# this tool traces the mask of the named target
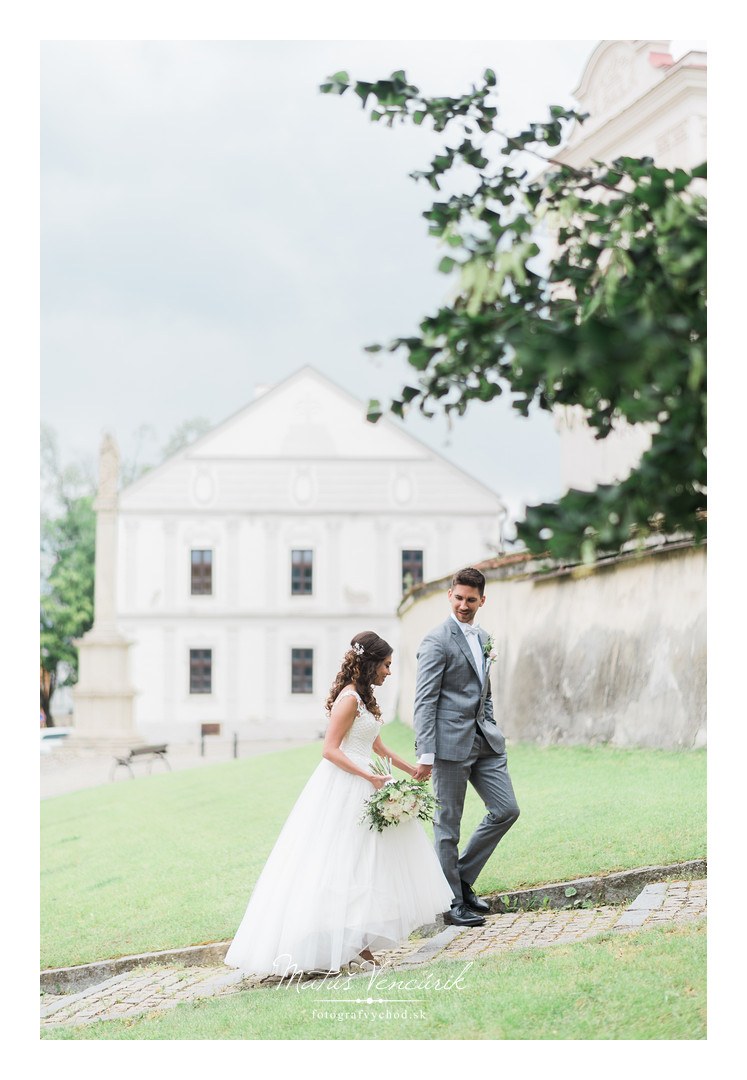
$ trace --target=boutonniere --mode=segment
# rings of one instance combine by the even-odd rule
[[[483,646],[483,652],[486,658],[486,661],[489,663],[497,659],[498,654],[493,636],[491,634]]]

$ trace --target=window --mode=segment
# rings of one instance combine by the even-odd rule
[[[292,553],[291,570],[291,595],[311,595],[313,578],[313,551],[306,549],[293,549]]]
[[[307,648],[293,648],[292,652],[291,671],[291,693],[313,693],[313,649]]]
[[[417,550],[409,549],[402,551],[402,588],[404,593],[413,586],[423,582],[423,550]]]
[[[213,553],[211,549],[191,549],[191,595],[212,595],[212,563]]]
[[[190,649],[190,694],[208,694],[212,692],[212,649]]]

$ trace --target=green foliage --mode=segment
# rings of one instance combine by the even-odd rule
[[[41,425],[41,464],[42,498],[41,517],[40,690],[41,704],[49,724],[53,723],[50,702],[57,685],[72,685],[77,679],[77,652],[72,642],[91,626],[93,617],[95,518],[93,507],[95,476],[91,462],[85,461],[63,465],[60,458],[57,436],[49,425]]]
[[[509,390],[514,408],[525,417],[533,404],[548,412],[562,406],[580,406],[596,438],[604,440],[619,423],[647,424],[653,444],[625,482],[588,492],[570,491],[557,503],[530,507],[518,533],[529,549],[562,559],[587,560],[654,532],[684,530],[699,539],[705,535],[706,203],[701,190],[706,168],[664,170],[650,158],[620,157],[579,170],[545,156],[546,169],[534,180],[519,166],[520,156],[560,145],[567,125],[587,118],[572,109],[552,105],[549,119],[510,137],[496,127],[495,73],[487,70],[482,85],[459,97],[425,98],[401,71],[375,83],[354,83],[341,71],[321,87],[322,92],[342,94],[352,85],[364,104],[376,100],[371,119],[421,124],[429,117],[436,132],[449,131],[450,143],[425,170],[410,174],[440,192],[445,175],[457,167],[469,190],[436,200],[424,214],[431,234],[449,247],[438,268],[458,278],[456,299],[420,321],[420,335],[395,339],[386,347],[390,353],[402,350],[417,376],[387,408],[400,417],[414,404],[429,418],[438,410],[463,416],[470,401],[488,401]],[[374,421],[384,412],[379,402],[370,402],[369,419]],[[555,247],[547,266],[548,239]]]
[[[42,669],[48,673],[47,685],[49,689],[46,702],[42,702],[49,718],[49,700],[55,688],[59,666],[64,663],[67,672],[61,685],[72,685],[77,679],[78,659],[74,641],[91,627],[93,620],[95,533],[95,516],[92,496],[81,496],[70,500],[61,516],[42,522],[42,541],[51,563],[41,597],[40,657]]]

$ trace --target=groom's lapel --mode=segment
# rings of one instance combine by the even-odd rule
[[[481,683],[482,683],[482,675],[476,668],[474,657],[466,639],[464,634],[454,620],[450,619],[451,625],[452,636],[457,646],[468,660],[471,666]]]

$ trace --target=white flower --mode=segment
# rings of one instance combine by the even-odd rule
[[[364,807],[360,822],[380,832],[385,828],[416,817],[432,821],[437,804],[434,796],[424,789],[422,784],[407,780],[391,780],[368,799]]]

